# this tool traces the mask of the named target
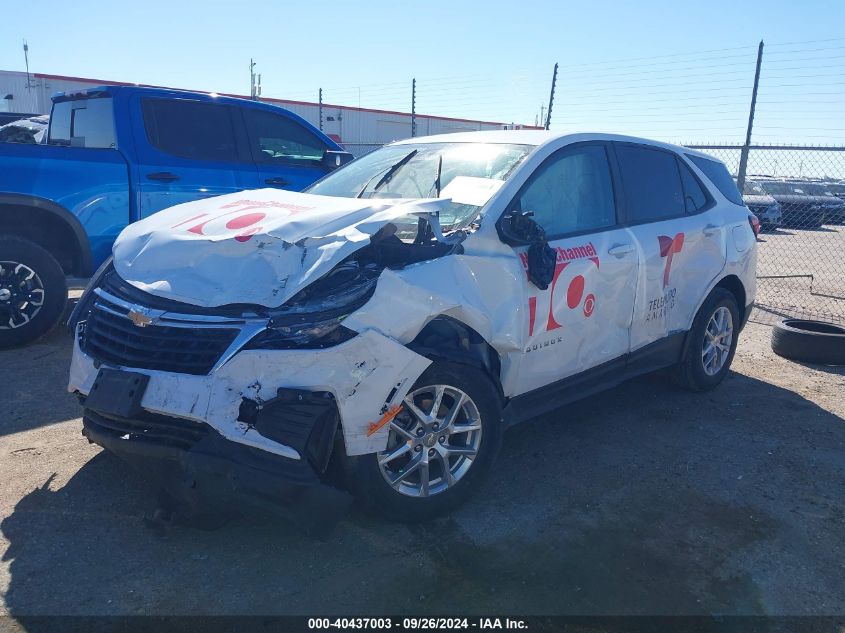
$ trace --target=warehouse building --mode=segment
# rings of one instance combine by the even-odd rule
[[[323,103],[322,107],[323,131],[354,153],[360,153],[378,145],[412,136],[412,118],[411,113]],[[46,114],[50,111],[52,95],[58,92],[70,92],[103,85],[127,85],[126,82],[35,73],[12,71],[0,71],[0,112],[15,112],[37,114]],[[415,116],[416,136],[467,131],[505,129],[535,129],[529,126],[498,122],[417,114]],[[320,107],[318,103],[261,97],[262,101],[277,104],[298,114],[316,126],[320,126]],[[229,95],[240,97],[244,95]]]

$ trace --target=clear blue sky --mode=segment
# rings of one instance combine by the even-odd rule
[[[764,1],[654,1],[630,2],[442,1],[408,2],[394,1],[187,2],[152,0],[131,3],[84,0],[58,2],[43,0],[36,7],[4,10],[0,26],[0,70],[23,70],[22,38],[29,41],[32,71],[245,94],[249,91],[249,58],[256,58],[265,96],[313,100],[322,86],[326,102],[392,109],[409,109],[411,77],[418,80],[418,112],[530,123],[547,99],[553,63],[561,64],[552,128],[619,131],[681,141],[740,141],[744,134],[757,42],[764,38],[766,45],[755,139],[762,142],[784,141],[818,143],[845,142],[845,0]]]

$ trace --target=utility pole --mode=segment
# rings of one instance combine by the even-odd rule
[[[411,120],[411,137],[416,137],[416,109],[415,105],[416,99],[416,82],[415,78],[412,79]]]
[[[254,71],[256,64],[252,58],[250,60],[250,98],[255,100],[257,95],[256,92],[256,75]]]
[[[323,131],[323,95],[322,88],[319,88],[318,97],[319,122],[319,127],[320,131]]]
[[[35,103],[35,99],[33,97],[32,89],[33,87],[31,79],[29,64],[28,59],[28,45],[26,41],[27,40],[23,40],[23,50],[25,58],[25,63],[27,79],[26,86],[27,84],[27,90],[30,102],[30,108],[34,113],[37,109],[37,103]]]
[[[744,187],[752,135],[753,124],[755,112],[764,43],[762,39],[758,47],[755,74],[748,122],[745,143],[742,148],[737,178],[737,186],[741,193]]]
[[[550,125],[554,98],[556,85],[556,81],[558,72],[558,63],[555,63],[554,68],[547,113],[546,114],[546,119],[544,127],[546,130],[550,130]]]

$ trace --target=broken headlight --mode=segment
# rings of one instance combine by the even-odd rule
[[[354,331],[341,325],[342,317],[336,317],[317,322],[274,324],[272,320],[268,329],[257,335],[246,345],[244,349],[317,349],[334,346],[350,339],[358,334]]]

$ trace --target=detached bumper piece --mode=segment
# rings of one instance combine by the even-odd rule
[[[85,409],[83,416],[83,435],[156,479],[168,497],[187,510],[218,508],[223,513],[229,513],[232,506],[244,501],[293,519],[310,533],[323,533],[330,529],[345,513],[351,501],[349,495],[322,483],[308,459],[294,460],[227,440],[211,427],[203,423],[144,412],[131,419]]]
[[[279,388],[275,398],[261,403],[247,398],[242,399],[238,420],[252,426],[263,436],[291,447],[306,458],[317,473],[324,473],[327,467],[339,422],[338,412],[333,395],[329,392],[318,392],[286,388]]]

